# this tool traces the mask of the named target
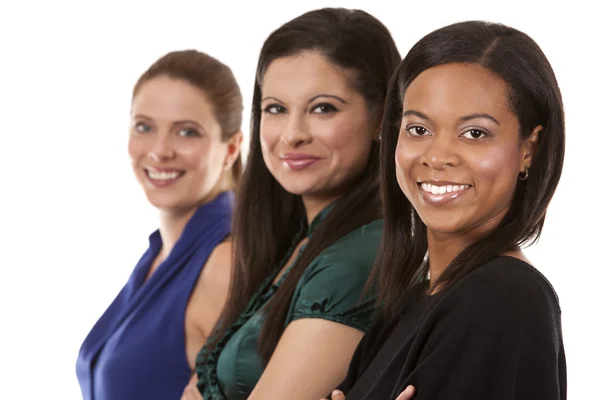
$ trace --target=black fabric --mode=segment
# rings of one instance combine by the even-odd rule
[[[409,384],[416,387],[415,400],[543,400],[566,399],[566,369],[558,298],[549,282],[533,267],[515,258],[502,256],[489,262],[468,275],[450,289],[434,296],[420,295],[395,322],[379,318],[357,348],[345,380],[339,387],[346,395],[347,400],[394,400]]]

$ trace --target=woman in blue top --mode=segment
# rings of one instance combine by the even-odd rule
[[[240,90],[230,69],[210,56],[191,50],[170,53],[160,59],[143,74],[134,88],[131,117],[131,132],[128,146],[134,172],[148,199],[159,210],[160,228],[150,236],[148,249],[141,258],[125,286],[88,335],[81,348],[77,362],[77,375],[84,400],[174,399],[179,397],[190,378],[196,355],[205,342],[224,305],[228,290],[231,263],[229,239],[233,201],[231,190],[241,172],[239,153],[241,140],[242,100]]]

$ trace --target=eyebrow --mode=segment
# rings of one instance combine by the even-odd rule
[[[347,101],[338,96],[329,94],[318,94],[310,99],[309,102],[311,102],[321,97],[335,99],[345,104],[347,104]]]
[[[500,126],[500,124],[498,120],[492,116],[488,114],[484,113],[477,113],[475,114],[471,114],[464,116],[459,119],[462,121],[468,121],[473,119],[482,118],[488,119]],[[431,122],[431,119],[424,114],[420,112],[413,110],[407,110],[403,112],[403,117],[413,115]]]
[[[424,114],[420,112],[413,110],[407,110],[405,111],[404,111],[402,116],[404,117],[412,115],[431,122],[430,118],[428,117]]]
[[[341,103],[348,104],[348,102],[340,97],[335,95],[329,94],[319,94],[309,99],[308,103],[312,102],[317,99],[322,97],[335,99],[341,102]],[[277,98],[272,96],[266,96],[268,97],[264,97],[261,101],[261,103],[265,102],[267,100],[273,100],[280,103],[284,103],[284,102]]]
[[[472,114],[464,116],[460,118],[463,121],[468,121],[473,119],[482,118],[488,119],[494,122],[499,126],[500,126],[500,124],[498,120],[492,116],[488,114],[484,113],[475,113],[477,114]]]
[[[262,103],[268,100],[272,100],[280,103],[282,103],[284,102],[275,97],[271,96],[266,96],[268,97],[264,97],[261,101],[261,103]]]
[[[194,125],[198,127],[202,130],[204,131],[204,127],[198,122],[194,120],[188,119],[185,119],[181,120],[177,120],[172,122],[172,125],[177,125],[190,124]],[[151,121],[153,121],[153,119],[143,114],[136,114],[133,119],[143,119]]]

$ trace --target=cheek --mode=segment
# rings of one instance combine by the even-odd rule
[[[146,153],[145,149],[146,147],[144,142],[141,138],[134,136],[130,136],[128,142],[128,153],[132,161],[138,160]]]
[[[518,149],[509,148],[506,146],[496,146],[488,149],[480,154],[473,153],[470,161],[473,171],[477,171],[477,180],[480,186],[486,187],[487,192],[497,197],[507,197],[511,196],[516,185],[516,175],[519,169],[519,154]]]
[[[261,120],[259,137],[262,156],[267,169],[274,175],[278,172],[277,163],[279,155],[278,151],[280,142],[280,136],[283,131],[283,116],[272,117],[274,116],[268,116],[267,118]]]
[[[405,140],[400,136],[397,142],[395,152],[396,175],[399,183],[404,191],[406,185],[405,183],[409,178],[410,172],[413,166],[417,165],[420,157],[420,152],[418,146]]]
[[[262,150],[264,155],[265,150],[272,150],[276,145],[279,141],[280,137],[281,129],[280,130],[281,121],[278,121],[271,117],[272,118],[263,119],[261,120],[260,129],[260,140]]]
[[[224,162],[226,149],[224,148],[226,144],[221,144],[202,142],[204,143],[197,143],[180,146],[177,152],[179,156],[189,168],[192,168],[199,172],[206,173],[209,169],[220,170]]]
[[[269,139],[269,136],[264,134],[262,128],[259,139],[260,141],[260,146],[263,160],[268,170],[273,174],[274,172],[273,168],[273,164],[270,159],[273,157],[274,147]]]
[[[332,160],[332,166],[338,170],[349,171],[353,174],[358,170],[362,171],[366,166],[370,154],[371,144],[369,141],[368,143],[348,140],[344,143],[328,143],[327,150]]]
[[[412,164],[417,163],[424,151],[424,143],[420,143],[409,140],[404,135],[399,135],[396,145],[395,152],[395,160],[396,164],[404,166]]]
[[[318,128],[312,128],[314,138],[325,147],[327,152],[333,157],[342,168],[351,169],[363,169],[365,166],[369,157],[372,145],[372,133],[368,126],[365,122],[347,121],[337,121],[337,123],[322,125]]]

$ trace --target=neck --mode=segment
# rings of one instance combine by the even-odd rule
[[[310,225],[321,211],[334,202],[336,199],[335,197],[331,198],[311,198],[304,196],[302,198],[304,205],[306,213],[308,224]]]
[[[479,225],[458,232],[450,233],[446,233],[427,229],[428,250],[428,254],[430,277],[430,282],[435,282],[447,268],[454,258],[460,254],[465,249],[490,232],[496,229],[508,211],[508,205]]]
[[[491,231],[496,228],[504,216],[505,212],[496,215],[480,225],[472,229],[448,234],[450,233],[437,232],[427,228],[428,251],[430,278],[431,282],[435,282],[447,268],[454,258],[460,254],[461,252]],[[524,257],[520,251],[510,254],[518,258]]]
[[[464,236],[446,236],[437,234],[429,230],[427,231],[428,247],[428,257],[430,277],[430,282],[435,282],[442,274],[456,256],[473,242]]]

